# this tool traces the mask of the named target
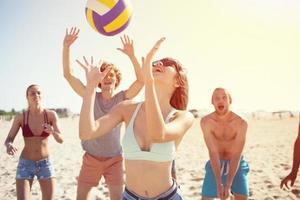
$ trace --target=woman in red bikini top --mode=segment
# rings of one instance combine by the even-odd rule
[[[17,148],[12,144],[20,128],[22,128],[25,144],[20,156],[16,175],[17,199],[27,199],[30,195],[31,186],[34,178],[36,176],[40,183],[43,197],[54,197],[53,190],[54,192],[54,172],[53,167],[49,158],[48,137],[51,134],[58,143],[62,143],[63,139],[59,129],[57,121],[58,117],[55,111],[47,110],[43,108],[41,100],[41,88],[37,85],[30,85],[26,91],[26,95],[28,103],[28,109],[22,113],[18,114],[15,118],[11,128],[6,139],[5,144],[9,155],[17,155]]]

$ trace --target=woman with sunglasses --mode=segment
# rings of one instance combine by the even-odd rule
[[[122,200],[143,199],[165,199],[172,200],[183,199],[177,186],[171,175],[171,170],[172,162],[175,158],[176,148],[180,143],[185,133],[191,126],[193,122],[193,118],[192,114],[186,111],[188,99],[188,84],[186,75],[178,61],[171,58],[165,58],[150,64],[153,57],[160,45],[164,41],[164,37],[158,41],[145,58],[142,59],[143,65],[142,72],[145,85],[145,101],[140,103],[135,103],[130,100],[122,102],[116,106],[106,115],[96,120],[93,118],[93,110],[95,95],[95,91],[99,83],[106,75],[109,69],[101,72],[98,66],[85,65],[87,83],[80,115],[79,131],[81,140],[88,140],[102,136],[108,133],[119,123],[125,122],[126,126],[126,132],[123,138],[122,144],[124,153],[126,179],[125,184],[126,188],[122,196]]]
[[[57,115],[54,111],[43,109],[42,102],[41,90],[40,86],[33,84],[28,87],[26,91],[26,95],[28,103],[28,109],[22,113],[18,114],[15,118],[11,128],[5,141],[6,150],[8,154],[14,156],[17,152],[17,148],[12,144],[20,128],[21,127],[25,145],[21,153],[16,173],[16,181],[17,199],[30,199],[30,193],[34,177],[36,176],[40,184],[43,200],[48,199],[54,199],[54,188],[55,184],[54,179],[54,171],[52,163],[49,157],[48,139],[51,134],[58,143],[63,143],[63,139],[58,126],[58,119]]]

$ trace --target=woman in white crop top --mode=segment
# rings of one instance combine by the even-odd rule
[[[157,41],[146,57],[142,59],[143,69],[142,69],[145,86],[145,101],[138,104],[130,100],[122,102],[116,106],[106,115],[98,119],[94,119],[93,110],[95,95],[95,91],[99,83],[106,75],[109,69],[102,72],[99,70],[99,66],[86,66],[86,70],[87,83],[80,115],[79,131],[81,140],[88,140],[102,136],[108,133],[119,123],[125,122],[127,127],[123,142],[125,162],[126,179],[125,183],[126,187],[123,196],[123,200],[142,199],[169,199],[173,200],[182,199],[179,190],[173,180],[171,174],[172,161],[174,158],[174,153],[182,138],[193,122],[193,115],[186,110],[188,99],[188,84],[186,75],[179,62],[171,58],[165,58],[151,63],[153,57],[156,52],[165,38],[163,38]]]

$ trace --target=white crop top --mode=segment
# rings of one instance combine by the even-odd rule
[[[176,151],[175,142],[176,141],[172,141],[163,143],[152,143],[152,145],[150,149],[150,151],[142,151],[135,137],[133,128],[135,119],[139,110],[141,107],[142,103],[139,103],[136,108],[128,125],[126,129],[126,131],[122,141],[122,145],[125,159],[130,160],[144,160],[160,162],[170,161],[174,160]],[[170,118],[176,111],[174,108],[168,115],[165,120],[165,122],[169,122]]]

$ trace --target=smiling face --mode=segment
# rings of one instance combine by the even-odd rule
[[[42,96],[40,95],[42,94],[40,86],[36,85],[31,85],[27,88],[26,93],[26,95],[29,106],[33,106],[40,105],[41,103]]]
[[[110,70],[103,80],[101,82],[101,89],[104,90],[111,89],[115,89],[117,81],[117,79],[115,71],[113,69],[111,70]]]
[[[214,106],[215,110],[218,115],[224,115],[229,112],[229,108],[232,101],[230,94],[223,88],[216,88],[213,93],[212,98],[212,103]]]
[[[168,63],[166,64],[164,64],[162,60],[159,60],[152,63],[152,69],[153,77],[158,80],[165,82],[173,82],[172,80],[176,79],[175,78],[176,72],[177,74],[175,66],[172,65]]]

